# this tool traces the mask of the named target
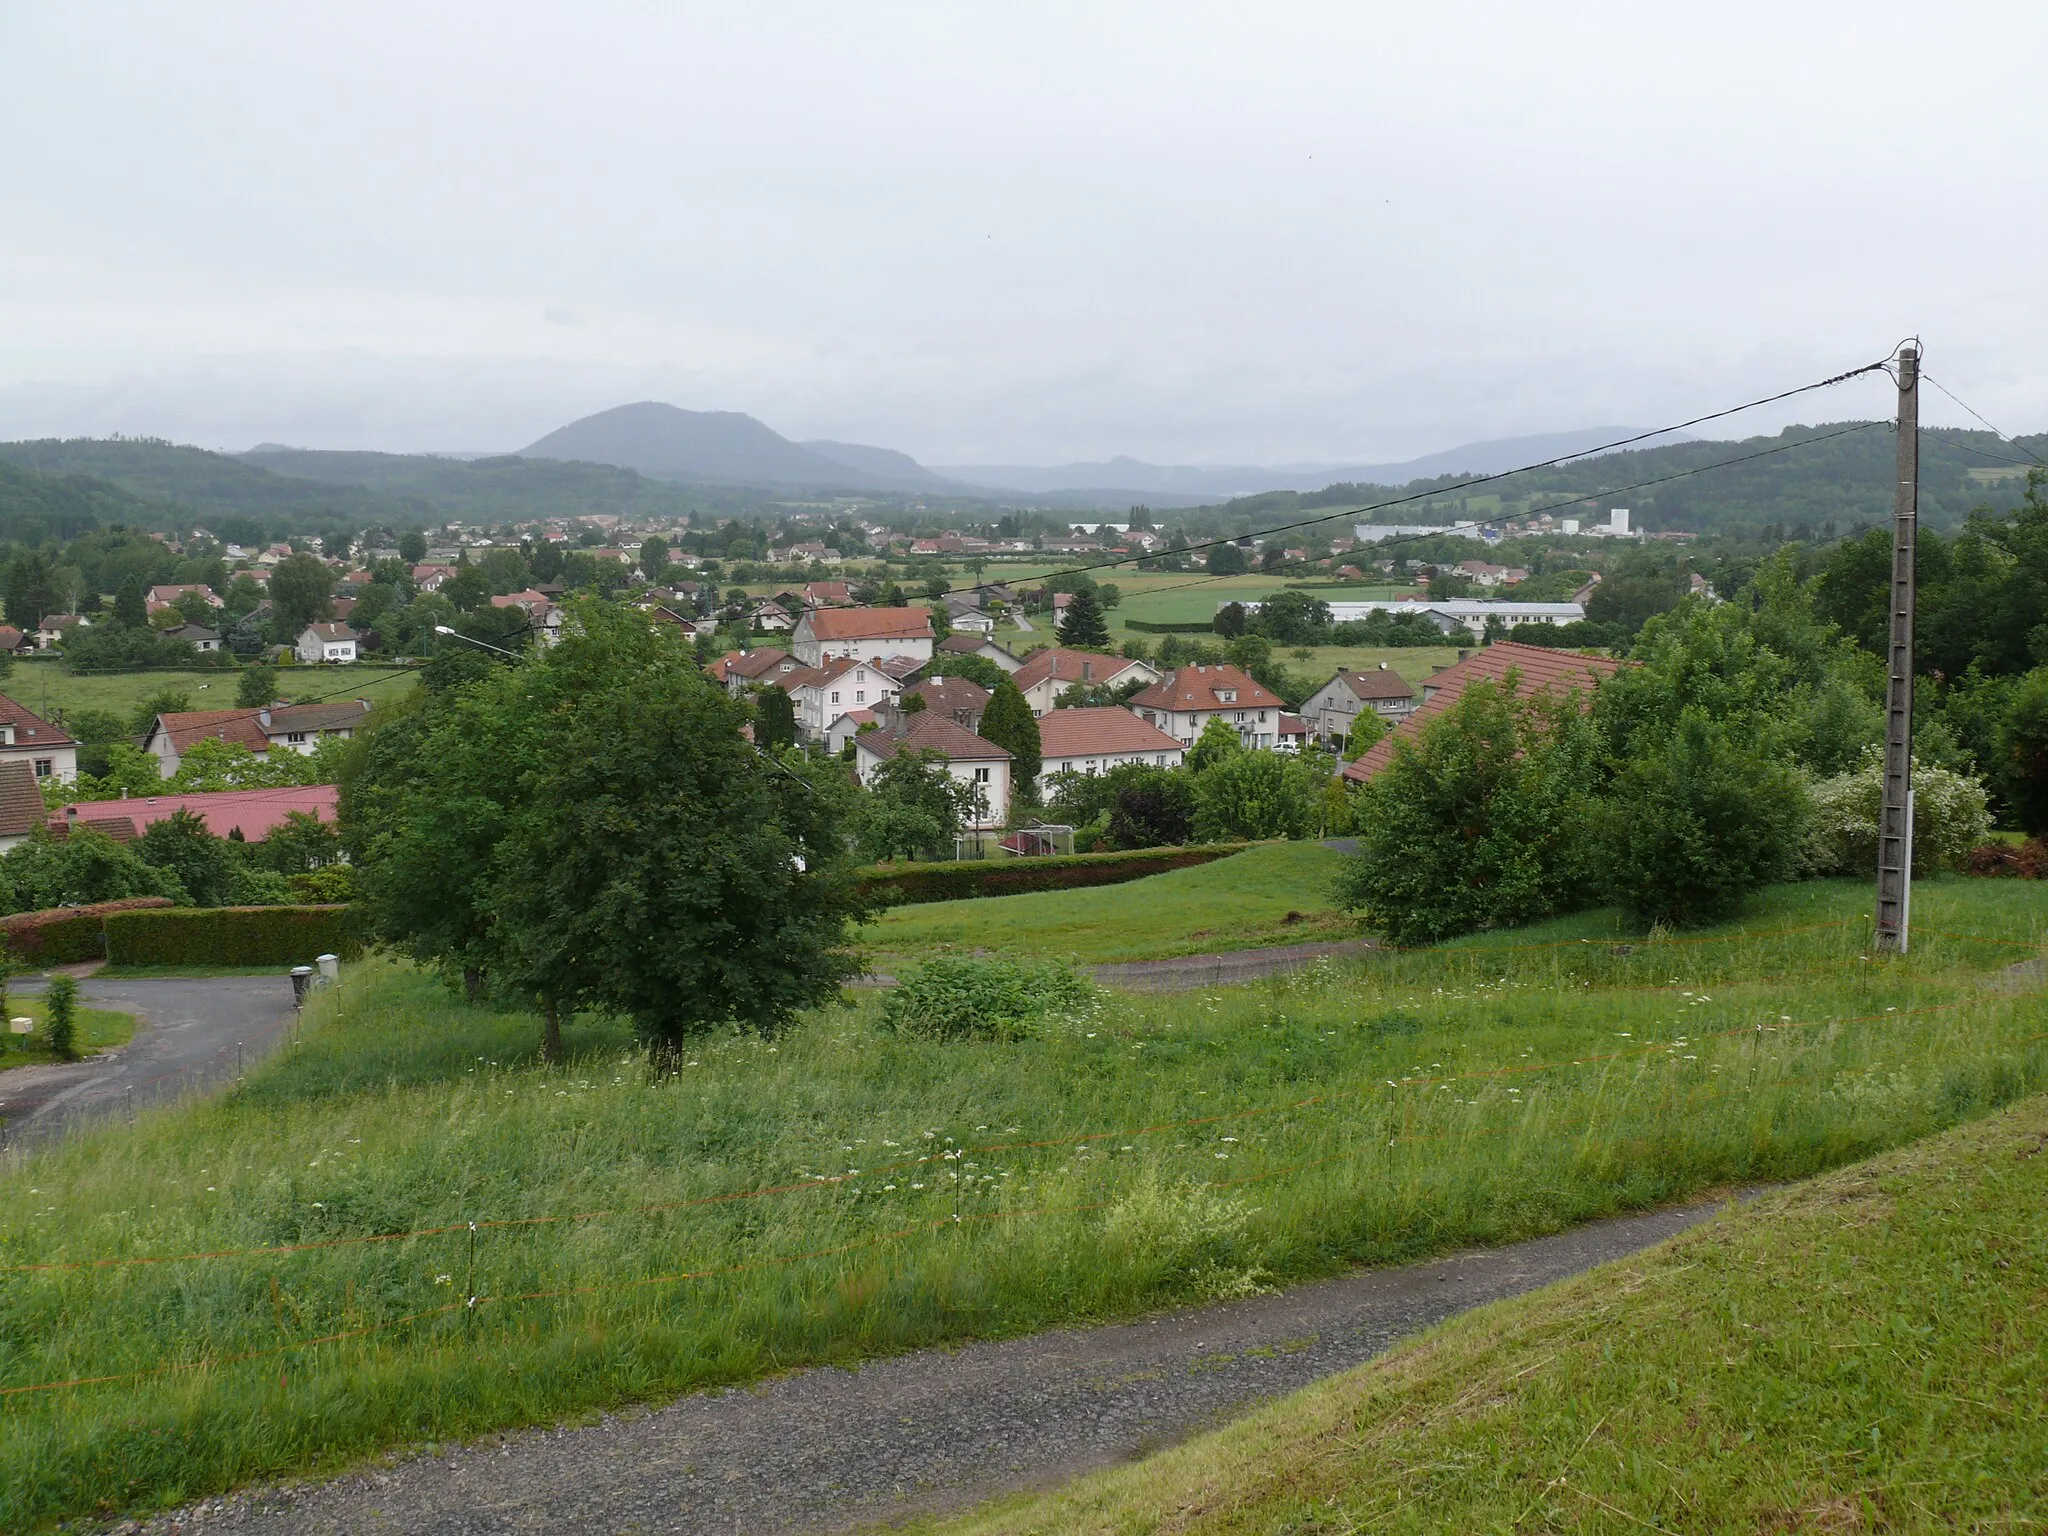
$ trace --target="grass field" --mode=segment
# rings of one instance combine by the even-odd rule
[[[2047,1005],[1997,973],[2042,947],[2048,892],[2028,882],[1944,880],[1916,892],[1914,953],[1880,962],[1867,956],[1867,884],[1845,881],[1766,892],[1744,924],[1668,942],[1600,943],[1617,925],[1597,916],[1440,951],[1370,956],[1248,986],[1159,998],[1109,996],[1027,1042],[931,1042],[880,1031],[873,998],[823,1012],[782,1038],[709,1036],[674,1081],[649,1081],[622,1027],[578,1019],[567,1069],[538,1067],[533,1018],[464,1005],[418,973],[368,961],[308,1007],[304,1043],[221,1099],[94,1130],[8,1165],[0,1194],[0,1528],[18,1531],[73,1514],[175,1501],[252,1478],[327,1470],[392,1442],[465,1434],[951,1338],[1006,1335],[1544,1231],[1724,1185],[1810,1174],[1946,1128],[2048,1084]]]
[[[1454,1321],[1400,1352],[1267,1408],[1249,1420],[1152,1459],[1007,1508],[916,1529],[953,1536],[1226,1536],[1278,1532],[1575,1530],[1589,1533],[2039,1529],[2048,1508],[2048,1402],[2039,1378],[2048,1344],[2048,1101],[2035,1097],[2001,1115],[1741,1208],[1654,1251]]]
[[[46,1016],[43,997],[9,993],[4,1012],[5,1018],[26,1017],[35,1020],[35,1032],[25,1037],[12,1034],[4,1020],[0,1021],[0,1069],[45,1063],[55,1060],[48,1050],[42,1033]],[[127,1044],[136,1030],[134,1016],[123,1012],[90,1009],[80,1006],[74,1012],[77,1049],[86,1056]]]
[[[1343,856],[1312,842],[1259,845],[1225,859],[1116,886],[920,904],[889,909],[865,933],[864,946],[882,971],[910,962],[963,953],[1064,960],[1080,965],[1146,959],[1360,936],[1357,922],[1331,907],[1329,886]],[[1304,920],[1287,923],[1291,911]]]
[[[232,671],[161,671],[75,676],[56,663],[17,664],[8,678],[0,681],[0,692],[47,719],[49,711],[104,710],[127,717],[153,695],[170,690],[185,692],[194,710],[234,707],[238,675]],[[288,668],[280,671],[280,688],[287,698],[302,699],[317,695],[362,696],[378,704],[401,696],[415,683],[415,674],[407,669],[362,666],[345,668]]]

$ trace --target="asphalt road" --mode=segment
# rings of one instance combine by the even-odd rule
[[[232,1079],[242,1065],[259,1060],[280,1042],[293,1020],[290,978],[282,975],[190,979],[84,979],[79,988],[85,1006],[130,1012],[139,1019],[135,1037],[118,1051],[76,1062],[0,1069],[0,1137],[8,1146],[50,1138],[91,1120],[194,1093]],[[24,994],[40,990],[40,983],[16,982],[13,990]]]
[[[960,1506],[1142,1455],[1385,1352],[1407,1336],[1471,1307],[1515,1295],[1643,1249],[1708,1217],[1716,1207],[1704,1204],[1591,1224],[1557,1236],[1394,1270],[1366,1271],[1268,1296],[1161,1315],[1136,1322],[906,1355],[854,1369],[810,1369],[750,1388],[710,1392],[583,1427],[514,1433],[463,1447],[437,1448],[328,1483],[258,1491],[195,1505],[142,1526],[151,1533],[434,1533],[443,1536],[536,1532],[732,1533],[836,1531]]]

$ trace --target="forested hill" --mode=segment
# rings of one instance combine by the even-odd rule
[[[1514,515],[1578,498],[1596,505],[1566,509],[1557,515],[1593,516],[1611,506],[1629,507],[1634,527],[1823,540],[1844,536],[1891,515],[1896,447],[1890,422],[1871,422],[1843,435],[1829,437],[1855,422],[1789,427],[1779,434],[1736,441],[1703,440],[1618,453],[1460,491],[1468,477],[1447,476],[1396,487],[1342,483],[1314,493],[1269,493],[1174,515],[1198,531],[1236,534],[1274,526],[1323,508],[1366,505],[1428,490],[1442,493],[1379,514],[1380,521],[1414,523]],[[2004,512],[2017,505],[2025,489],[2028,451],[2048,461],[2048,434],[2018,439],[2019,450],[1987,431],[1924,430],[1921,445],[1921,516],[1931,528],[1952,528],[1981,506]],[[1619,489],[1687,471],[1703,471],[1646,489]],[[1719,469],[1705,466],[1784,449]]]
[[[51,539],[66,541],[98,527],[116,524],[149,527],[160,526],[164,509],[106,481],[82,475],[47,475],[24,469],[0,459],[0,543],[16,542],[36,545]]]
[[[678,516],[720,502],[718,511],[734,510],[698,487],[685,488],[607,464],[498,456],[465,461],[433,456],[365,452],[258,449],[243,460],[280,476],[333,485],[351,485],[436,508],[443,517],[519,521],[536,516],[604,513],[638,517]]]

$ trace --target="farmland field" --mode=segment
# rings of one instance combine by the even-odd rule
[[[194,710],[233,708],[238,678],[237,671],[161,670],[79,676],[53,662],[18,663],[9,677],[0,681],[0,691],[47,719],[49,710],[72,712],[88,709],[130,715],[145,701],[163,691],[183,691]],[[414,673],[407,669],[371,666],[320,668],[284,668],[279,671],[280,690],[289,698],[308,698],[318,695],[361,696],[379,704],[402,696],[414,683]]]
[[[1824,882],[1763,892],[1743,921],[1669,940],[1628,935],[1611,912],[1428,951],[1367,955],[1255,984],[1162,998],[1106,994],[1011,1043],[892,1034],[873,995],[819,1012],[776,1040],[723,1031],[704,1037],[675,1079],[651,1079],[622,1024],[574,1020],[567,1068],[537,1064],[538,1021],[516,1011],[465,1005],[430,976],[366,960],[308,1006],[303,1043],[218,1100],[144,1115],[15,1160],[0,1183],[0,1529],[180,1500],[254,1478],[312,1473],[397,1442],[473,1433],[962,1336],[999,1337],[1530,1234],[1731,1184],[1796,1178],[1940,1131],[2048,1084],[2044,993],[2004,969],[2042,951],[2048,889],[2031,882],[1942,879],[1916,890],[1913,953],[1879,960],[1868,953],[1868,882]],[[1086,893],[1109,930],[1175,875]]]

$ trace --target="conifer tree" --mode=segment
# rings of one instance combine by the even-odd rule
[[[1059,627],[1059,638],[1065,646],[1088,649],[1107,649],[1110,644],[1110,636],[1099,598],[1094,590],[1085,587],[1073,595]]]
[[[1013,793],[1021,799],[1030,795],[1043,760],[1039,728],[1023,695],[1012,680],[1006,676],[996,687],[983,715],[979,733],[984,739],[1009,751],[1012,756]]]

